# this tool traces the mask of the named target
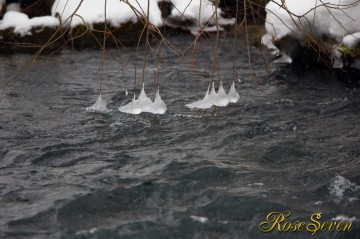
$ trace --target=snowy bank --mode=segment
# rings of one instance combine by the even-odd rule
[[[10,11],[4,14],[3,20],[0,23],[0,31],[12,28],[14,33],[19,35],[19,36],[23,37],[27,35],[32,35],[31,29],[42,29],[47,27],[50,28],[55,28],[59,26],[59,22],[57,18],[50,16],[36,17],[29,19],[29,18],[26,14],[19,12],[14,11]]]
[[[44,46],[51,38],[53,36],[52,40],[57,39],[56,36],[59,36],[60,33],[56,32],[60,24],[58,19],[51,16],[46,16],[29,18],[26,14],[19,12],[13,11],[9,11],[5,13],[3,18],[0,22],[0,53],[8,53],[27,52],[31,53],[35,52],[41,48],[49,50],[51,49],[55,49],[60,46],[59,40],[52,42],[51,46],[45,47]]]
[[[95,24],[104,23],[106,18],[106,22],[113,27],[119,27],[128,22],[137,23],[140,18],[148,18],[150,23],[154,26],[159,27],[166,25],[167,26],[184,28],[184,22],[192,22],[191,27],[186,26],[188,30],[194,32],[208,26],[215,24],[215,11],[221,25],[226,25],[235,23],[234,19],[225,19],[221,17],[221,8],[216,9],[213,3],[208,0],[149,0],[149,8],[147,0],[138,1],[134,0],[118,1],[120,0],[106,0],[106,16],[105,13],[105,0],[74,0],[70,1],[64,0],[56,0],[53,5],[52,12],[53,16],[59,15],[63,25],[73,28],[80,25],[84,25],[92,27]],[[170,15],[163,17],[159,5],[162,2],[170,3]]]
[[[266,6],[266,18],[265,27],[267,32],[262,38],[262,43],[277,56],[281,56],[278,62],[292,63],[292,57],[282,50],[281,46],[277,46],[276,43],[287,37],[290,37],[298,40],[302,46],[309,44],[318,49],[320,48],[329,52],[333,66],[339,68],[343,67],[343,61],[345,57],[342,50],[345,46],[351,49],[356,49],[359,45],[359,40],[356,36],[360,31],[360,5],[358,0],[329,0],[325,2],[314,0],[301,1],[295,0],[276,0],[269,2]],[[358,55],[353,57],[360,57]]]
[[[215,5],[209,0],[169,0],[173,5],[171,8],[171,14],[164,19],[164,25],[172,27],[178,27],[183,29],[188,30],[195,35],[200,31],[213,31],[217,29],[214,27],[216,24],[216,18],[220,26],[227,25],[231,25],[235,23],[235,18],[223,18],[221,14],[222,14],[222,10],[219,8],[216,9]],[[221,26],[219,30],[223,30]]]
[[[221,15],[222,12],[220,8],[216,8],[211,0],[149,0],[121,0],[55,0],[51,8],[51,16],[45,16],[29,18],[27,14],[22,13],[23,9],[18,7],[17,11],[9,5],[7,5],[7,11],[0,22],[0,43],[7,52],[19,52],[22,47],[22,52],[26,52],[28,46],[34,46],[38,49],[50,39],[54,38],[53,34],[58,34],[61,41],[68,41],[72,47],[79,49],[83,47],[88,48],[100,48],[103,41],[104,33],[103,34],[105,21],[107,25],[107,31],[112,34],[106,39],[106,46],[110,46],[132,45],[137,43],[143,31],[147,19],[149,19],[151,29],[167,26],[185,29],[196,35],[200,32],[216,30],[215,26],[217,18],[220,31],[222,25],[235,24],[235,19],[223,18]],[[165,10],[169,14],[164,14],[164,6],[160,10],[160,5],[166,6]],[[37,38],[41,38],[40,42]],[[25,43],[27,46],[23,47]]]
[[[87,25],[91,26],[94,24],[105,22],[105,0],[74,0],[70,1],[66,0],[56,0],[53,5],[52,10],[52,15],[54,16],[58,13],[64,26],[70,25],[71,27],[75,27],[79,25]],[[136,23],[139,17],[147,18],[148,1],[143,1],[129,0],[125,1],[113,0],[106,0],[106,20],[112,27],[119,27],[123,24],[130,21],[131,22]],[[156,0],[151,0],[149,8],[149,19],[150,23],[156,26],[162,26],[161,13]]]

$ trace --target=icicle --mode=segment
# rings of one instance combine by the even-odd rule
[[[142,112],[149,112],[149,110],[153,102],[148,98],[145,92],[144,87],[144,83],[143,83],[141,92],[137,101],[138,104],[141,109]]]
[[[141,111],[141,107],[138,104],[138,100],[135,99],[135,93],[134,96],[131,102],[125,105],[119,107],[118,110],[123,113],[134,114],[139,114],[143,111]]]
[[[167,107],[165,103],[161,98],[159,92],[159,86],[158,88],[155,99],[150,108],[148,112],[150,113],[157,114],[163,114],[167,111]]]
[[[100,93],[95,103],[91,106],[86,108],[87,111],[92,112],[107,113],[111,111],[111,110],[107,108],[106,103],[102,98],[102,97],[101,93]]]
[[[235,88],[235,84],[234,81],[233,81],[230,89],[227,95],[229,99],[229,102],[232,103],[237,103],[239,101],[240,97],[239,93],[237,92]]]
[[[215,103],[217,98],[217,94],[215,90],[215,84],[213,80],[212,85],[212,87],[210,92],[209,95],[209,103],[210,101],[213,106],[214,104]]]
[[[214,100],[214,105],[220,107],[226,107],[229,103],[229,99],[223,87],[222,82],[220,82],[220,86],[216,95],[215,102]]]

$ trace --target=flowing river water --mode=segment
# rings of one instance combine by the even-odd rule
[[[290,211],[291,215],[285,220],[311,222],[310,215],[322,212],[321,222],[345,219],[353,222],[352,230],[345,232],[317,232],[315,238],[360,238],[360,146],[360,93],[358,85],[360,74],[337,73],[325,67],[280,67],[269,64],[270,74],[266,71],[264,60],[257,47],[250,46],[252,73],[249,73],[249,61],[246,44],[240,39],[236,49],[237,89],[241,96],[240,101],[223,110],[220,116],[211,116],[209,112],[201,119],[192,117],[194,113],[183,105],[203,97],[208,84],[213,48],[205,39],[200,39],[194,55],[181,59],[165,47],[161,47],[158,56],[160,75],[160,93],[168,108],[167,114],[154,118],[150,115],[136,116],[130,121],[125,121],[127,116],[117,111],[117,107],[130,101],[134,87],[134,60],[122,70],[118,70],[129,60],[134,59],[135,48],[110,49],[106,53],[103,74],[102,94],[112,112],[104,115],[88,113],[85,108],[92,105],[97,98],[101,74],[99,70],[101,55],[96,49],[77,52],[65,50],[59,55],[40,56],[30,69],[8,88],[0,104],[0,238],[218,238],[311,238],[310,232],[278,232],[277,226],[271,233],[263,234],[258,225],[265,220],[268,213]],[[220,74],[227,92],[233,78],[233,38],[221,39],[219,50]],[[0,56],[2,84],[17,72],[30,55]],[[156,63],[150,58],[145,70],[145,90],[152,100],[156,92]],[[192,41],[191,36],[169,37],[176,47],[183,49]],[[138,60],[137,93],[140,87],[143,57],[140,53]],[[124,94],[127,86],[129,95]]]

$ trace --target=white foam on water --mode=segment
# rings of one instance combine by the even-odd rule
[[[332,197],[335,202],[339,203],[342,201],[347,199],[349,201],[358,200],[358,198],[351,197],[347,196],[347,193],[352,193],[358,191],[360,191],[360,186],[359,186],[342,176],[338,175],[332,180],[332,181],[329,187],[329,191],[330,197]]]
[[[351,217],[344,215],[339,215],[331,219],[333,221],[337,221],[352,222],[357,221],[357,218],[355,216]]]
[[[207,217],[196,216],[192,215],[191,218],[196,221],[203,223],[205,223],[209,220],[208,219]]]

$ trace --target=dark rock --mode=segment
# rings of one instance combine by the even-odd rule
[[[64,41],[58,28],[46,27],[42,29],[35,29],[35,28],[31,30],[31,35],[29,35],[22,37],[15,33],[13,28],[9,28],[2,31],[0,31],[0,54],[26,53],[32,54],[40,51],[41,54],[49,54],[56,53],[61,47]]]

